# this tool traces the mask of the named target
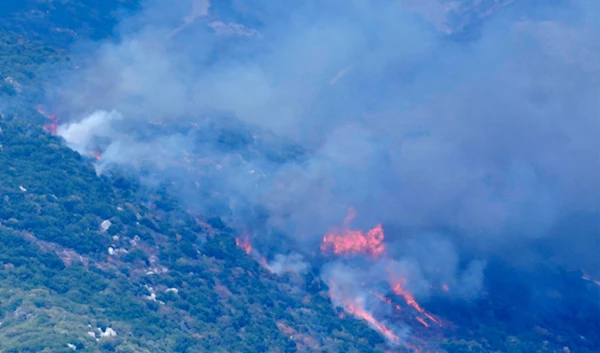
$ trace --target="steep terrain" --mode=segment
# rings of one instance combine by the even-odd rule
[[[320,284],[313,274],[294,279],[296,286],[281,282],[251,259],[237,246],[233,233],[216,218],[207,224],[171,207],[165,195],[158,196],[157,202],[140,202],[133,186],[98,178],[88,162],[34,125],[4,118],[1,125],[2,201],[2,328],[0,348],[4,351],[46,351],[68,350],[68,344],[91,351],[103,350],[165,352],[177,351],[270,352],[296,351],[296,347],[329,351],[371,351],[373,346],[383,343],[382,339],[360,322],[340,320],[332,310],[326,298],[318,294]],[[109,327],[116,332],[115,338],[106,333]]]
[[[0,350],[4,352],[325,352],[596,352],[600,347],[600,309],[597,302],[600,288],[593,278],[577,269],[566,269],[549,260],[525,271],[500,256],[491,256],[485,271],[485,291],[477,297],[458,300],[445,294],[455,289],[442,282],[423,300],[416,300],[399,278],[389,290],[371,291],[365,300],[376,302],[387,314],[383,321],[364,310],[363,303],[345,299],[343,277],[328,278],[330,268],[320,266],[338,255],[342,269],[361,271],[357,263],[368,267],[372,258],[385,258],[387,250],[381,225],[370,224],[365,232],[351,227],[352,214],[303,255],[307,262],[293,256],[277,257],[307,246],[282,230],[267,228],[268,211],[253,205],[246,195],[229,195],[226,180],[232,174],[241,175],[240,183],[276,184],[267,171],[259,169],[264,161],[275,165],[306,158],[313,152],[238,121],[191,117],[169,125],[159,120],[141,123],[123,135],[134,141],[153,141],[156,135],[185,136],[192,142],[160,164],[139,160],[130,168],[116,168],[104,159],[108,142],[100,140],[75,152],[57,132],[60,117],[41,104],[46,99],[44,88],[61,78],[57,75],[75,70],[70,45],[77,40],[112,37],[117,20],[138,8],[133,1],[30,1],[0,5],[3,20],[0,35],[1,84],[0,157]],[[477,9],[476,13],[456,15],[453,33],[461,37],[465,28],[510,5],[511,1],[467,2],[461,9]],[[214,10],[226,13],[226,1]],[[157,155],[163,150],[150,146]]]
[[[90,162],[64,146],[61,141],[41,129],[48,122],[35,110],[40,86],[53,74],[44,69],[68,63],[64,46],[78,37],[103,37],[110,33],[119,3],[102,2],[103,8],[94,8],[84,2],[30,2],[3,5],[2,68],[4,113],[0,123],[2,187],[1,225],[2,245],[2,322],[0,350],[8,352],[79,351],[218,352],[296,351],[296,347],[332,351],[370,351],[367,341],[356,343],[352,337],[371,337],[371,343],[382,344],[381,338],[361,323],[342,321],[337,317],[324,297],[303,291],[290,292],[236,246],[232,231],[215,218],[212,226],[181,212],[165,194],[157,196],[156,203],[141,198],[135,185],[121,178],[114,180],[98,178]],[[312,275],[297,279],[303,287],[319,281]]]

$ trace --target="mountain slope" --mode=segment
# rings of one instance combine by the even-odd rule
[[[319,281],[311,275],[294,279],[299,289],[285,285],[248,257],[235,243],[231,230],[214,228],[194,219],[177,209],[167,212],[157,207],[152,211],[139,202],[132,187],[115,188],[109,180],[96,177],[91,164],[34,125],[16,120],[3,120],[0,138],[1,191],[2,257],[3,318],[1,348],[7,351],[36,351],[40,347],[53,350],[73,344],[85,351],[112,349],[117,351],[144,350],[155,352],[188,351],[291,352],[303,346],[310,350],[367,352],[384,341],[361,322],[341,320],[333,312],[327,299],[305,287]],[[100,329],[105,331],[108,326],[117,332],[116,338],[100,337]],[[100,225],[108,219],[111,225],[105,232]],[[87,332],[94,332],[97,341]]]
[[[227,222],[230,210],[227,195],[205,189],[207,180],[218,186],[222,174],[209,170],[199,159],[180,165],[189,156],[171,160],[162,167],[175,174],[193,166],[195,192],[186,184],[172,185],[167,178],[158,183],[141,182],[154,170],[132,175],[123,170],[98,176],[93,166],[94,150],[80,154],[64,146],[66,141],[51,134],[56,122],[35,111],[44,96],[44,88],[63,69],[72,65],[68,44],[76,38],[104,38],[113,34],[113,26],[123,11],[137,6],[126,1],[31,1],[4,5],[1,39],[0,150],[0,350],[10,352],[105,352],[403,352],[407,351],[488,352],[593,352],[600,348],[598,286],[579,272],[543,265],[528,274],[520,272],[498,258],[486,268],[486,292],[477,299],[458,301],[435,295],[421,304],[443,323],[439,328],[418,324],[410,307],[390,315],[393,322],[410,328],[409,345],[390,346],[374,325],[359,319],[332,304],[330,293],[316,265],[298,273],[274,274],[244,241],[244,233]],[[157,122],[138,127],[130,136],[169,131],[189,134],[224,148],[222,156],[234,166],[245,158],[264,157],[278,163],[310,153],[286,144],[264,143],[250,133],[214,126],[206,131]],[[294,241],[285,234],[277,233],[258,239],[252,244],[270,259],[281,250],[294,249]],[[204,198],[201,203],[211,205],[211,212],[199,212],[176,198],[184,193]],[[261,210],[249,210],[259,229],[264,216]],[[482,6],[506,4],[510,1],[468,2]],[[402,302],[402,296],[387,296],[383,304]],[[457,29],[463,29],[469,16],[457,18]],[[228,168],[227,164],[208,160],[210,167]],[[478,21],[488,15],[487,8],[476,8],[486,16],[474,15]],[[314,253],[306,253],[317,263],[324,260]]]

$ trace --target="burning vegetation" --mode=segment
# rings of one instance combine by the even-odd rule
[[[43,126],[44,130],[54,136],[58,135],[58,128],[59,120],[56,114],[48,114],[45,109],[43,105],[38,105],[36,109],[39,114],[43,116],[47,119],[51,121]]]
[[[390,341],[394,343],[399,343],[399,337],[389,328],[384,324],[376,319],[373,315],[366,310],[360,302],[348,300],[343,302],[342,301],[342,305],[345,311],[351,315],[363,319],[376,329]]]
[[[366,232],[359,230],[353,230],[349,229],[349,225],[356,216],[356,212],[350,208],[349,214],[345,219],[343,228],[339,229],[333,229],[324,236],[321,246],[321,250],[326,253],[330,252],[336,255],[342,255],[347,254],[351,255],[358,254],[363,254],[375,258],[379,258],[385,252],[384,235],[382,225],[378,225]]]
[[[250,254],[252,250],[252,246],[249,239],[246,235],[242,235],[242,236],[236,238],[236,246],[237,246],[244,250],[245,253],[249,255]]]
[[[396,302],[393,298],[371,289],[367,290],[353,288],[349,290],[341,290],[334,276],[328,283],[330,288],[329,293],[331,300],[343,309],[345,313],[365,321],[374,329],[381,333],[390,343],[400,343],[399,335],[395,332],[393,327],[383,323],[390,320],[384,315],[378,315],[375,310],[370,310],[364,297],[373,298],[389,306],[396,312],[404,312],[402,305],[408,310],[402,316],[402,322],[411,318],[428,329],[433,324],[441,326],[441,322],[424,309],[417,301],[412,293],[407,290],[407,278],[393,271],[388,266],[389,280],[387,284],[389,292],[398,297],[403,303]],[[320,248],[323,253],[340,256],[365,255],[368,262],[374,263],[391,261],[386,251],[385,236],[381,223],[368,231],[350,230],[350,223],[356,216],[356,212],[351,208],[349,214],[345,219],[343,228],[330,230],[323,238]],[[361,287],[368,286],[363,281]],[[443,290],[448,290],[446,285]]]
[[[43,116],[51,122],[44,124],[43,129],[48,133],[56,137],[59,133],[59,117],[55,114],[49,114],[46,109],[43,105],[39,104],[36,109],[39,114]],[[95,148],[90,148],[84,151],[80,151],[88,156],[93,157],[97,161],[102,160],[102,150]]]
[[[370,327],[378,332],[391,344],[401,344],[410,349],[415,351],[413,340],[401,338],[401,333],[405,330],[404,326],[412,321],[428,329],[434,326],[442,327],[441,321],[429,313],[418,303],[413,294],[407,288],[408,279],[403,275],[392,270],[391,266],[387,266],[388,278],[384,283],[387,287],[387,291],[382,292],[371,287],[368,281],[357,282],[354,278],[337,280],[342,275],[352,271],[344,269],[327,278],[323,278],[329,287],[328,294],[333,304],[343,310],[341,317],[352,316],[367,323]],[[355,229],[350,229],[350,223],[356,218],[356,212],[351,208],[341,228],[333,228],[323,236],[320,248],[321,252],[329,257],[333,257],[332,264],[336,264],[336,258],[346,261],[355,256],[362,258],[369,263],[374,264],[381,263],[386,264],[394,262],[386,252],[385,236],[383,226],[380,224],[366,231]],[[265,259],[253,248],[247,232],[244,232],[235,239],[236,245],[270,271],[274,272]],[[372,304],[378,302],[391,309],[393,316],[374,309]],[[440,290],[447,291],[449,286],[443,285]]]
[[[419,304],[415,299],[413,295],[405,289],[403,287],[400,281],[392,281],[392,289],[395,294],[403,298],[407,305],[408,305],[429,320],[434,323],[439,324],[439,322],[430,314],[425,311]],[[422,317],[418,317],[415,319],[428,328],[429,326]]]

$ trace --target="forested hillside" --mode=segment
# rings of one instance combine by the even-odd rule
[[[74,70],[71,44],[78,40],[98,40],[115,36],[114,26],[123,18],[140,9],[136,1],[117,0],[105,1],[77,0],[57,1],[26,0],[0,3],[0,247],[0,351],[5,352],[313,352],[508,352],[513,353],[574,352],[591,353],[600,349],[600,285],[584,273],[546,262],[529,271],[521,271],[495,256],[487,263],[485,294],[468,300],[454,300],[435,291],[420,307],[410,295],[400,291],[379,299],[386,305],[408,303],[388,317],[390,322],[406,324],[399,339],[387,339],[382,324],[360,310],[332,304],[331,290],[316,265],[303,265],[302,271],[277,271],[252,251],[245,235],[235,223],[231,225],[227,201],[220,189],[191,193],[215,200],[201,200],[213,208],[197,210],[179,198],[188,185],[172,183],[168,178],[147,185],[142,174],[116,169],[100,175],[94,166],[96,156],[75,152],[56,133],[56,123],[40,106],[46,100],[46,89],[60,75]],[[221,153],[282,163],[310,153],[287,141],[268,144],[250,134],[211,125],[207,130],[189,125],[161,127],[155,129],[179,129],[221,146]],[[255,241],[266,257],[276,254],[275,250],[293,248],[294,240],[281,232]],[[262,226],[263,210],[252,207],[253,215]],[[325,261],[314,253],[306,254],[317,264]],[[203,176],[217,186],[220,175]],[[418,315],[430,312],[432,320],[424,323]],[[201,175],[210,174],[191,162]],[[175,161],[166,168],[178,171]]]
[[[141,200],[134,185],[122,179],[98,178],[89,162],[35,125],[23,119],[5,117],[1,123],[2,206],[1,210],[2,310],[1,350],[9,352],[68,351],[68,343],[89,351],[208,352],[294,352],[297,346],[315,350],[368,352],[384,341],[360,321],[340,320],[320,292],[319,280],[311,273],[293,280],[299,288],[281,283],[235,245],[235,235],[218,219],[199,220],[172,206],[167,195],[153,195],[155,202]],[[106,334],[107,327],[115,331],[115,337]]]
[[[120,9],[119,3],[53,2],[28,2],[2,5],[3,24],[0,53],[2,64],[2,103],[5,107],[0,124],[0,185],[2,200],[0,207],[0,256],[1,260],[0,291],[0,350],[7,352],[115,351],[120,352],[292,352],[299,350],[368,352],[383,344],[382,338],[360,321],[340,320],[325,297],[319,295],[322,285],[313,273],[295,279],[298,289],[282,283],[246,255],[235,243],[235,234],[217,218],[205,220],[195,219],[179,208],[166,194],[149,195],[140,191],[134,179],[98,177],[90,161],[64,146],[62,141],[42,129],[48,121],[35,110],[43,95],[42,88],[69,59],[66,48],[78,36],[97,38],[109,35]]]

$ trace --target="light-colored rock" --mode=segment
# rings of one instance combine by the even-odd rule
[[[132,246],[136,246],[138,241],[140,240],[140,237],[137,235],[135,235],[133,239],[129,239],[131,240],[129,241]]]
[[[113,248],[111,247],[109,247],[108,250],[109,255],[114,255],[115,252]]]
[[[162,305],[166,304],[165,303],[156,299],[156,294],[154,289],[153,288],[146,285],[145,287],[149,292],[151,294],[145,297],[148,300],[150,300],[158,303]]]
[[[22,192],[26,192],[28,190],[26,188],[21,185],[20,184],[19,188]]]
[[[146,275],[155,275],[169,272],[169,269],[165,267],[151,267],[146,273]]]
[[[145,288],[149,291],[150,295],[146,296],[146,299],[153,301],[156,301],[156,296],[155,292],[153,288],[146,285]]]
[[[71,343],[69,343],[68,342],[67,347],[73,350],[76,350],[77,349],[75,345]]]
[[[111,227],[112,223],[110,220],[104,220],[100,225],[102,231],[106,231]]]
[[[98,329],[100,332],[100,336],[103,337],[113,337],[117,336],[117,334],[115,330],[110,327],[107,327],[103,333],[99,327]]]

